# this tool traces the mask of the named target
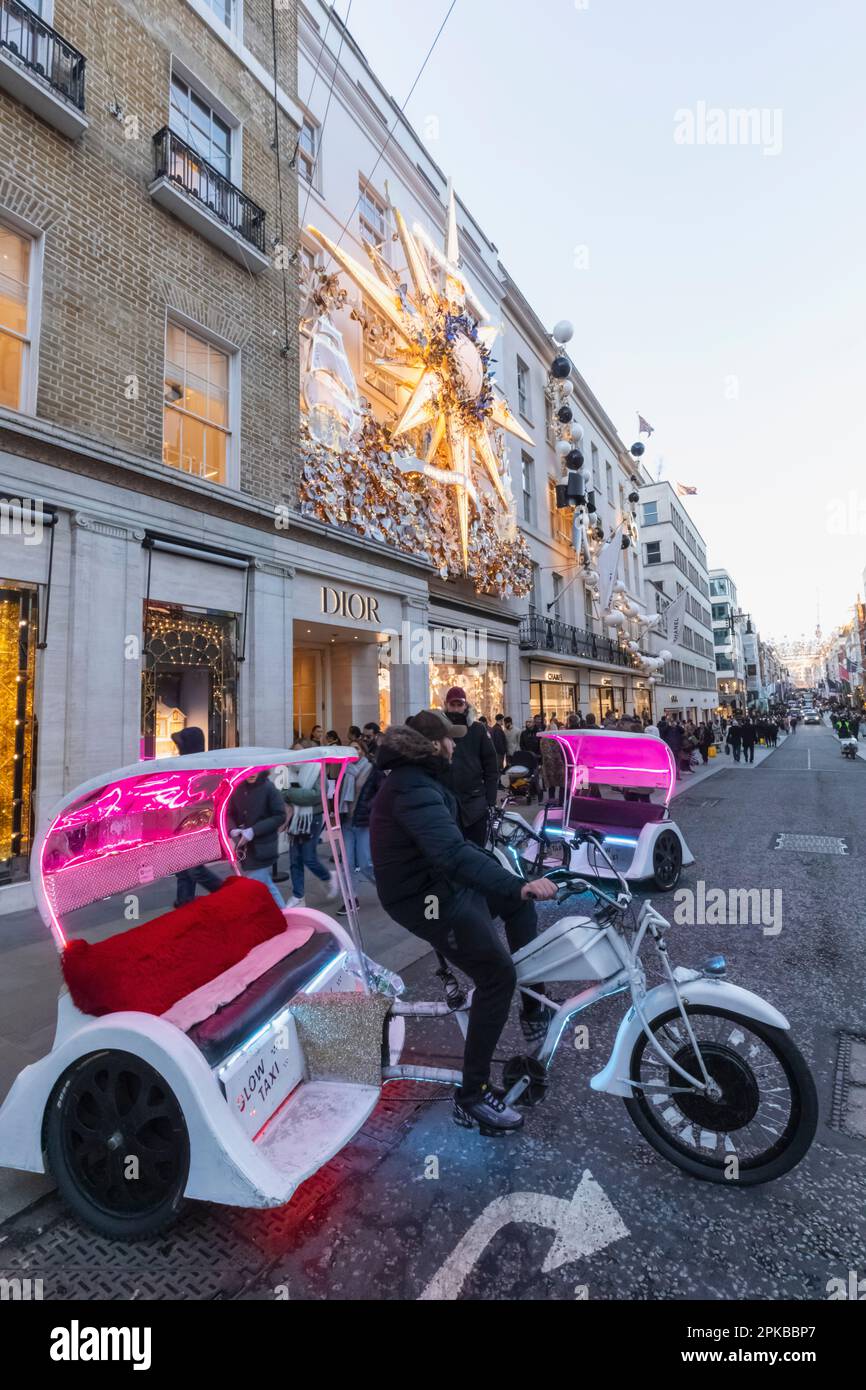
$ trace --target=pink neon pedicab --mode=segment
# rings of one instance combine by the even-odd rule
[[[0,1111],[0,1165],[36,1172],[51,1171],[65,1200],[83,1220],[106,1235],[127,1238],[151,1234],[173,1219],[185,1196],[252,1208],[278,1205],[357,1133],[380,1098],[382,1061],[400,1054],[404,1020],[385,1018],[398,982],[362,955],[353,888],[339,824],[339,786],[355,750],[230,749],[136,764],[93,780],[64,797],[38,832],[34,847],[36,901],[60,954],[62,976],[54,1044],[48,1055],[19,1073]],[[232,792],[243,779],[266,769],[319,762],[324,822],[347,912],[347,926],[312,908],[280,910],[266,886],[242,875],[228,824]],[[224,886],[182,907],[166,909],[164,879],[203,864],[228,868]],[[327,795],[325,761],[340,764],[332,810]]]
[[[600,835],[604,848],[617,870],[630,882],[651,880],[659,890],[668,891],[677,885],[683,866],[695,862],[682,833],[670,816],[669,806],[676,779],[673,755],[665,742],[652,735],[621,731],[576,729],[542,734],[542,738],[555,740],[564,760],[564,787],[561,807],[548,806],[538,813],[533,826],[535,833],[554,841],[564,839],[568,846],[573,831],[592,830]],[[577,840],[570,846],[569,869],[584,876],[609,876],[591,841]]]

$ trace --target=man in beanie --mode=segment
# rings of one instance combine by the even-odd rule
[[[455,686],[446,693],[444,711],[446,719],[452,726],[461,728],[464,732],[455,748],[452,766],[452,789],[458,801],[461,824],[465,838],[483,848],[487,838],[489,811],[496,805],[499,773],[496,752],[487,728],[472,717],[465,690]]]
[[[449,787],[454,751],[469,736],[466,724],[451,724],[440,711],[424,710],[382,736],[376,765],[387,775],[372,804],[370,821],[371,853],[377,890],[383,907],[395,921],[425,941],[471,978],[475,986],[467,1026],[462,1083],[455,1094],[453,1119],[464,1128],[478,1127],[482,1134],[497,1135],[521,1128],[523,1119],[490,1084],[490,1070],[496,1045],[508,1016],[517,976],[510,955],[535,938],[536,928],[535,900],[555,897],[555,885],[547,878],[526,882],[503,869],[494,857],[463,837],[458,820],[458,804]],[[521,995],[521,1023],[528,1045],[536,1046],[546,1034],[550,1014],[544,1005]],[[504,920],[507,950],[494,925],[496,915]],[[531,986],[539,994],[544,986]]]

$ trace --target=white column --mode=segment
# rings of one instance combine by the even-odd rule
[[[247,613],[246,651],[239,675],[239,739],[243,746],[290,747],[292,741],[293,667],[293,592],[294,568],[277,562],[256,560],[251,571]]]

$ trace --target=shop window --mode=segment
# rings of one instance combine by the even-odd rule
[[[223,484],[233,481],[233,437],[231,427],[230,370],[231,362],[229,354],[180,324],[169,321],[166,329],[163,462],[170,466],[208,481]]]
[[[34,709],[35,660],[38,636],[36,589],[5,580],[0,582],[0,883],[16,882],[26,877],[32,838],[33,804],[36,740]]]
[[[145,635],[142,681],[142,758],[169,757],[177,751],[171,734],[187,727],[201,728],[207,749],[237,747],[237,616],[152,603],[146,605],[144,625]]]
[[[34,268],[36,244],[32,238],[0,223],[0,405],[15,410],[25,410],[32,407],[29,373],[32,354]]]
[[[485,715],[491,725],[497,713],[507,713],[503,704],[505,696],[504,662],[488,662],[485,666],[471,667],[460,666],[449,663],[430,663],[430,695],[431,707],[441,709],[444,705],[445,696],[450,687],[459,686],[466,691],[468,702],[478,715]],[[512,716],[519,717],[519,711]]]
[[[577,711],[577,685],[569,682],[535,681],[530,683],[530,716],[542,715],[547,723],[554,716],[560,724],[565,724],[568,715]]]

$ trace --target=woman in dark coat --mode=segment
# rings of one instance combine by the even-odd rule
[[[235,789],[227,806],[227,822],[232,836],[236,842],[239,865],[244,875],[264,883],[281,909],[286,905],[273,881],[272,867],[278,856],[278,833],[288,817],[284,799],[269,778],[268,770],[246,777]]]

